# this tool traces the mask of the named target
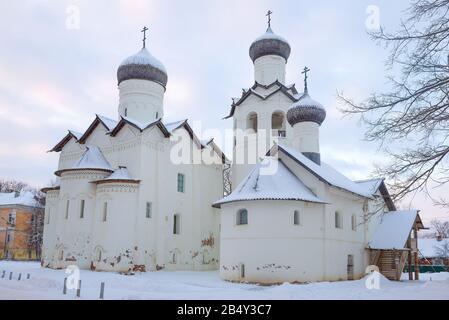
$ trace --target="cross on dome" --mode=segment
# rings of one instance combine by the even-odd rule
[[[146,46],[146,31],[150,30],[148,29],[145,25],[141,31],[143,34],[143,48],[147,47]]]
[[[266,15],[268,18],[268,28],[272,27],[271,26],[271,14],[272,14],[274,13],[270,10],[269,9]]]
[[[308,88],[307,81],[308,77],[307,73],[310,71],[311,71],[306,65],[301,73],[304,74],[304,93],[308,93]]]

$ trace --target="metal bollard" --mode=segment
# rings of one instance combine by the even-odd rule
[[[64,296],[67,292],[67,278],[64,278],[63,292]]]
[[[103,299],[104,299],[104,293],[105,283],[103,282],[101,282],[100,291],[100,297],[98,298]]]
[[[76,296],[79,298],[80,297],[81,287],[81,280],[78,280],[78,284]]]

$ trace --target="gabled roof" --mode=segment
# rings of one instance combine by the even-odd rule
[[[260,200],[284,200],[303,201],[317,203],[325,203],[315,195],[293,173],[279,160],[273,157],[266,157],[259,163],[235,190],[228,196],[214,203],[213,206],[219,208],[222,204],[241,201]],[[272,174],[268,173],[272,170],[267,168],[276,168]]]
[[[365,188],[366,192],[371,193],[375,197],[378,190],[381,194],[387,206],[390,211],[395,211],[396,207],[393,202],[386,186],[384,178],[375,178],[373,179],[369,179],[365,180],[353,181],[356,183],[360,186],[364,188]]]
[[[403,250],[405,246],[415,222],[417,223],[419,229],[423,229],[424,227],[418,213],[418,210],[411,210],[407,211],[392,211],[384,214],[381,221],[368,245],[369,249],[386,250]]]
[[[121,129],[126,125],[124,124],[128,124],[139,130],[141,132],[145,130],[154,126],[157,126],[161,131],[164,135],[164,136],[169,138],[170,134],[165,127],[162,122],[160,118],[157,119],[153,121],[145,123],[142,123],[138,121],[128,117],[121,117],[121,119],[115,127],[110,133],[111,136],[116,136]]]
[[[203,148],[209,146],[210,146],[219,157],[221,157],[222,161],[223,164],[228,163],[230,163],[229,158],[228,160],[226,156],[224,153],[218,146],[214,141],[214,138],[211,138],[207,140],[201,140],[201,145],[202,143]]]
[[[302,166],[308,171],[322,181],[331,186],[347,191],[356,195],[372,199],[373,197],[371,193],[367,192],[365,188],[363,188],[343,175],[327,164],[321,161],[321,165],[317,164],[302,154],[299,150],[283,145],[274,145],[269,152],[271,155],[278,147],[278,150]]]
[[[68,134],[50,150],[47,152],[57,152],[61,151],[64,146],[72,139],[74,139],[78,142],[79,140],[82,136],[82,134],[74,131],[72,130],[68,130]]]
[[[101,124],[109,131],[110,131],[117,125],[117,121],[114,120],[97,114],[94,120],[79,140],[78,142],[82,144],[84,144],[90,135],[95,129],[99,124]]]
[[[246,100],[249,96],[254,95],[260,98],[260,99],[265,100],[269,98],[278,92],[282,92],[293,102],[299,101],[299,96],[294,84],[286,86],[277,80],[272,83],[268,85],[263,85],[256,82],[252,87],[247,90],[243,89],[242,94],[240,98],[234,98],[231,107],[230,114],[223,119],[227,119],[233,116],[236,108],[238,106]],[[263,95],[254,90],[259,87],[269,90],[272,86],[277,86],[278,88],[266,95]]]
[[[108,171],[112,172],[113,171],[111,166],[102,153],[100,149],[96,146],[87,146],[85,151],[80,158],[71,168],[59,170],[54,173],[59,176],[64,172],[70,171],[83,170],[93,170]]]
[[[174,122],[165,124],[165,126],[171,135],[172,133],[178,129],[182,127],[184,127],[187,132],[188,132],[190,137],[194,142],[197,146],[197,147],[202,149],[204,147],[203,146],[198,138],[189,124],[187,119],[186,119]]]

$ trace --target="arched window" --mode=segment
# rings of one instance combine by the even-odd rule
[[[248,223],[248,211],[245,209],[240,209],[239,211],[238,209],[236,220],[237,225],[247,225]]]
[[[301,225],[302,223],[301,219],[301,215],[299,211],[297,210],[294,211],[293,219],[294,225]]]
[[[281,111],[274,111],[271,118],[271,123],[273,134],[274,135],[280,137],[284,137],[286,136],[285,119],[285,114]]]
[[[252,112],[248,114],[247,119],[247,130],[252,130],[255,132],[257,132],[258,124],[258,118],[257,113],[253,112]]]
[[[343,227],[343,219],[342,215],[339,211],[335,211],[335,228],[340,229],[344,228]]]

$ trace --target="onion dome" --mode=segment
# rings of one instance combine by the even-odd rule
[[[168,79],[166,70],[163,64],[158,60],[144,47],[137,53],[129,57],[122,62],[118,69],[117,74],[118,85],[123,81],[133,79],[139,79],[153,81],[160,84],[165,87]]]
[[[275,55],[283,57],[287,61],[291,53],[291,49],[289,43],[283,38],[273,32],[270,26],[269,26],[265,34],[256,39],[251,45],[249,50],[249,54],[253,62],[257,59],[263,56],[270,55]]]
[[[326,117],[326,112],[323,106],[318,102],[314,100],[309,96],[308,91],[308,86],[307,81],[308,77],[307,73],[311,70],[306,66],[301,74],[304,74],[304,94],[300,97],[298,101],[293,104],[290,108],[287,113],[287,119],[291,126],[301,122],[314,122],[321,126]]]
[[[290,108],[287,113],[287,119],[289,123],[293,126],[298,123],[303,122],[314,122],[321,126],[326,117],[326,112],[323,106],[318,102],[312,99],[306,91],[297,102],[294,103]]]

